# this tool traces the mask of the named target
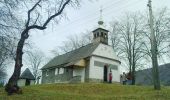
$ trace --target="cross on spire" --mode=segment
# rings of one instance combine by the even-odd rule
[[[100,22],[102,19],[102,14],[103,10],[101,5],[100,10]]]
[[[103,23],[102,16],[103,10],[101,5],[100,10],[100,18],[98,22],[99,26],[102,26],[104,22]]]

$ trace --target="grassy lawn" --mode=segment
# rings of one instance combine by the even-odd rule
[[[153,87],[145,86],[125,86],[117,84],[50,84],[46,85],[40,85],[23,87],[23,94],[17,95],[7,96],[5,92],[4,93],[4,88],[0,88],[0,100],[170,100],[170,87],[162,87],[162,89],[161,91],[157,91],[153,90]]]

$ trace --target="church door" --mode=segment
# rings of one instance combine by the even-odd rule
[[[30,80],[26,79],[26,83],[25,84],[26,86],[30,85]]]
[[[106,65],[104,67],[104,82],[107,82],[107,77],[108,69]]]

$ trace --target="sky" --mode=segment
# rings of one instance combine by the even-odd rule
[[[141,11],[146,12],[148,9],[147,4],[148,0],[88,0],[82,0],[81,5],[78,9],[73,8],[68,10],[67,8],[66,11],[67,19],[65,18],[58,24],[53,24],[53,26],[51,28],[50,26],[44,31],[36,31],[32,32],[30,40],[34,43],[36,47],[37,47],[41,50],[47,55],[45,56],[51,56],[51,50],[52,50],[56,47],[62,45],[62,41],[64,41],[70,36],[75,34],[80,35],[87,30],[89,31],[93,31],[97,26],[97,21],[99,20],[100,14],[100,10],[101,6],[103,10],[103,15],[102,13],[103,18],[106,28],[110,27],[109,26],[109,23],[112,21],[122,18],[123,15],[128,12],[136,12]],[[167,6],[167,8],[169,3],[170,5],[170,0],[153,0],[153,11],[155,11],[159,9]]]
[[[59,23],[60,24],[53,24],[52,26],[48,26],[48,28],[44,31],[35,30],[30,32],[30,38],[27,40],[33,42],[35,46],[36,47],[43,52],[44,52],[47,57],[51,57],[52,55],[51,50],[58,46],[61,46],[63,41],[66,41],[68,37],[75,34],[80,35],[84,32],[89,31],[93,31],[98,25],[97,23],[99,19],[100,15],[100,10],[102,7],[103,11],[103,15],[102,13],[104,23],[107,30],[109,27],[109,23],[112,21],[117,20],[121,18],[128,12],[144,12],[148,11],[148,7],[147,6],[148,0],[81,0],[81,6],[78,8],[70,8],[65,11],[67,18],[63,18]],[[152,0],[153,12],[160,9],[164,7],[168,7],[170,3],[170,0]],[[9,73],[12,73],[12,70],[10,70]]]

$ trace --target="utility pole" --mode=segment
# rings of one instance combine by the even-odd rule
[[[152,10],[152,6],[151,2],[153,1],[149,0],[148,1],[149,13],[150,21],[149,19],[150,23],[150,27],[151,33],[150,32],[151,46],[151,52],[152,66],[152,72],[153,76],[154,88],[156,90],[160,90],[161,89],[160,84],[159,74],[158,65],[157,54],[158,56],[157,43],[155,33],[153,27],[153,22],[154,24]]]

